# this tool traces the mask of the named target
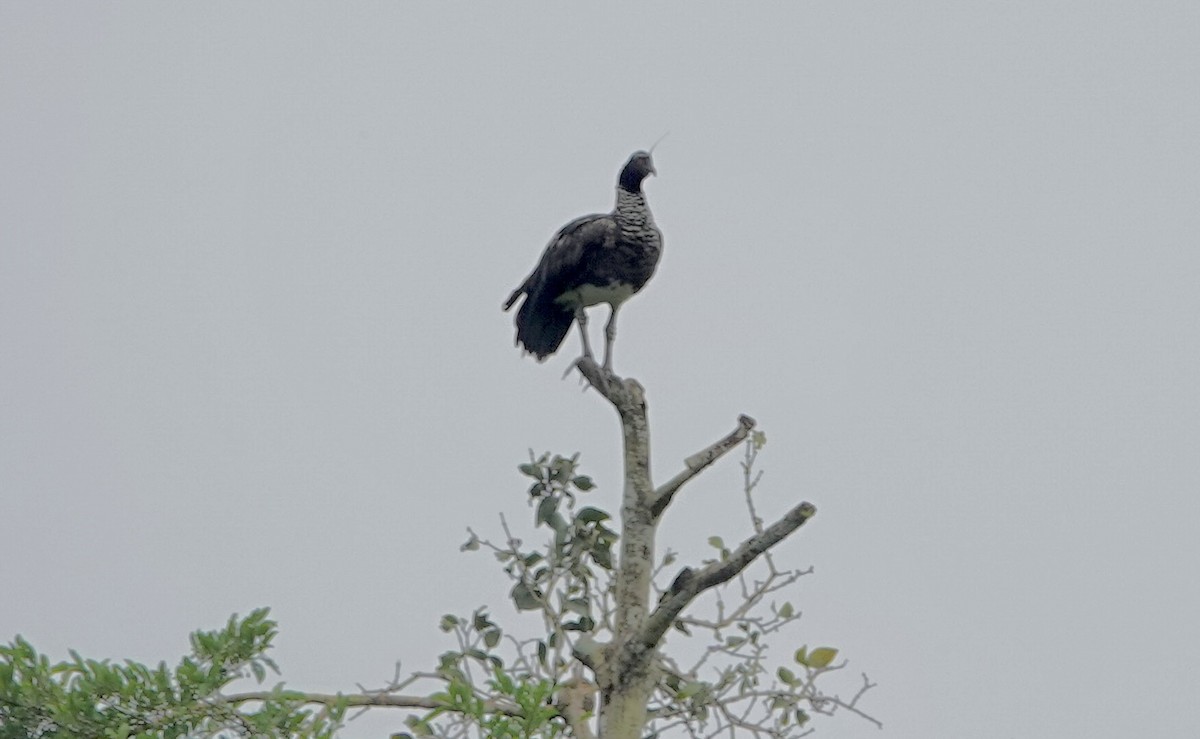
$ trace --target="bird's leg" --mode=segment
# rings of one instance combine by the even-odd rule
[[[575,317],[579,327],[582,341],[583,353],[584,358],[594,362],[594,358],[589,343],[587,328],[587,316],[584,308],[582,306],[576,309]]]
[[[616,319],[618,307],[613,304],[610,316],[605,328],[605,356],[603,365],[603,369],[608,373],[612,373],[612,358],[613,348],[616,332]]]

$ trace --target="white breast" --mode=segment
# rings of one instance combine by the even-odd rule
[[[568,307],[589,306],[605,303],[616,306],[625,301],[634,294],[633,286],[628,283],[611,283],[607,286],[583,285],[560,296],[556,302]]]

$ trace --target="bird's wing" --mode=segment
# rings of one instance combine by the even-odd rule
[[[547,246],[535,268],[525,281],[510,296],[504,307],[507,311],[522,294],[528,294],[530,300],[543,299],[552,300],[559,295],[576,287],[583,273],[588,255],[593,251],[611,247],[615,242],[617,234],[617,225],[611,214],[595,214],[578,218],[560,229]]]

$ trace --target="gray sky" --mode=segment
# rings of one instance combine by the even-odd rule
[[[622,311],[615,368],[648,387],[659,478],[750,413],[767,433],[761,508],[770,517],[807,498],[821,513],[780,550],[785,565],[816,568],[791,597],[806,615],[778,658],[802,643],[832,645],[881,686],[866,701],[885,731],[847,716],[821,725],[821,735],[845,737],[1195,737],[1199,644],[1200,378],[1200,7],[1193,3],[607,4],[591,11],[548,4],[4,4],[0,14],[0,642],[19,632],[49,653],[175,660],[190,631],[267,604],[283,626],[275,656],[295,688],[329,691],[383,683],[397,658],[420,670],[447,648],[436,618],[490,601],[507,623],[506,583],[488,555],[457,553],[467,525],[496,534],[498,512],[528,519],[518,465],[529,449],[577,452],[600,486],[590,502],[616,511],[620,484],[617,423],[601,399],[560,378],[579,341],[542,366],[518,354],[501,303],[567,219],[611,208],[616,173],[628,155],[669,131],[646,189],[667,247],[655,280]],[[712,533],[734,542],[746,534],[735,460],[728,460],[677,500],[659,542],[699,560]],[[358,721],[347,737],[376,737],[399,728],[400,713]]]

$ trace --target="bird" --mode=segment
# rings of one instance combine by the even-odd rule
[[[588,338],[586,308],[603,303],[609,304],[611,311],[605,330],[605,353],[602,368],[611,375],[617,313],[623,303],[642,289],[654,274],[662,253],[663,239],[650,211],[641,185],[650,174],[657,175],[650,152],[635,151],[619,173],[615,206],[611,213],[582,216],[565,225],[553,236],[531,273],[511,294],[503,306],[506,312],[523,297],[514,319],[516,330],[515,344],[542,361],[559,349],[573,322],[579,323],[584,358],[594,361]]]

